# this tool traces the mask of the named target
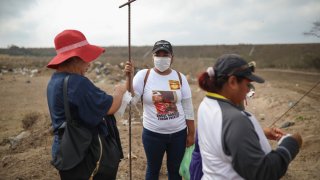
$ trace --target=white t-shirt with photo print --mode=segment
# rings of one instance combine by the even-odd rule
[[[190,87],[186,78],[183,74],[181,74],[182,86],[181,86],[178,74],[175,70],[172,70],[170,74],[166,75],[161,75],[151,69],[143,91],[144,81],[148,69],[143,69],[136,74],[133,79],[133,87],[135,94],[140,97],[143,92],[143,127],[151,131],[158,133],[165,134],[169,134],[177,132],[183,130],[186,126],[186,120],[181,101],[183,99],[191,98],[191,92]]]

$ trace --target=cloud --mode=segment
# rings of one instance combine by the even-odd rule
[[[24,12],[30,8],[36,1],[34,0],[1,0],[0,3],[0,22],[7,21],[11,20],[12,18],[16,18],[20,17],[23,13]]]
[[[177,45],[216,44],[259,43],[289,43],[320,42],[317,38],[303,36],[303,33],[311,28],[313,22],[319,19],[320,5],[319,0],[272,0],[268,1],[258,0],[201,0],[197,1],[189,0],[161,0],[138,0],[133,3],[131,9],[132,14],[131,19],[132,45],[151,45],[159,39],[166,39]],[[119,5],[124,4],[126,0],[109,1],[93,0],[89,2],[85,0],[26,0],[14,1],[6,0],[0,2],[1,12],[0,47],[12,44],[35,47],[46,46],[53,46],[53,37],[64,29],[78,29],[86,35],[90,43],[101,45],[127,45],[128,32],[127,21],[127,7],[119,9]]]
[[[30,23],[26,17],[27,17],[26,13],[35,5],[36,5],[36,1],[34,0],[26,0],[28,1],[20,0],[13,1],[9,0],[4,0],[0,1],[0,37],[2,42],[8,42],[4,45],[19,44],[26,44],[30,39],[30,34],[32,33],[32,29],[38,23]]]
[[[207,44],[264,43],[288,43],[303,42],[305,38],[302,34],[303,30],[303,26],[307,26],[304,19],[317,16],[318,8],[320,4],[319,2],[309,0],[304,2],[298,1],[254,1],[250,0],[234,1],[177,1],[173,4],[160,4],[155,7],[149,6],[145,8],[151,8],[151,14],[146,15],[147,9],[140,9],[135,17],[145,18],[148,22],[142,21],[136,31],[138,36],[143,38],[138,40],[138,44],[145,42],[150,42],[150,38],[142,35],[151,33],[155,39],[161,39],[161,37],[170,38],[176,40],[178,44]],[[296,31],[292,36],[285,36],[284,31]],[[307,9],[308,14],[301,15],[302,9]],[[291,26],[299,26],[293,30],[288,28],[288,24]],[[291,20],[296,19],[297,21]]]

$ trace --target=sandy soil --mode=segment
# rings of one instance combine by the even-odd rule
[[[46,86],[51,72],[42,72],[34,77],[12,74],[5,74],[0,76],[0,149],[0,179],[59,179],[57,171],[50,165],[52,136],[50,132],[50,119],[48,115],[48,110],[46,102]],[[288,133],[300,132],[302,135],[304,142],[302,149],[294,161],[290,164],[289,169],[286,174],[282,179],[286,180],[297,179],[320,179],[320,138],[319,134],[320,128],[320,85],[318,85],[281,119],[274,124],[279,127],[286,122],[293,122],[293,125],[284,129]],[[271,70],[261,70],[257,73],[266,78],[267,82],[263,84],[256,84],[256,94],[253,99],[248,101],[247,109],[255,114],[263,126],[269,126],[296,102],[320,80],[320,74],[316,73],[312,74],[292,72],[283,72]],[[144,179],[144,175],[146,166],[146,161],[143,148],[141,141],[141,113],[133,106],[132,115],[132,150],[133,154],[132,165],[132,173],[133,179]],[[118,125],[120,132],[125,155],[128,155],[128,129],[127,120],[128,112],[122,118],[118,117]],[[191,82],[195,112],[204,94],[197,86],[195,82]],[[117,179],[128,179],[129,165],[128,157],[121,161]],[[113,85],[108,79],[104,82],[96,83],[101,88],[106,90],[112,93]],[[160,179],[167,179],[166,172],[164,165],[161,171]],[[12,141],[16,138],[21,136],[25,137],[18,141]],[[271,142],[274,148],[276,146],[274,142]],[[164,158],[163,164],[166,163]]]

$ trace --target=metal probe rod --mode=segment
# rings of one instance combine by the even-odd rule
[[[128,6],[128,59],[130,63],[131,61],[131,3],[137,0],[128,0],[128,2],[118,7],[121,8],[125,6]],[[131,101],[129,104],[129,121],[128,119],[129,127],[129,179],[132,180],[132,164],[131,151],[132,147],[131,142],[132,142],[131,130]],[[128,91],[131,91],[131,83],[132,85],[131,78],[131,73],[128,74],[129,83],[129,87]]]

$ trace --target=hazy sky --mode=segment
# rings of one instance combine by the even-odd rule
[[[320,0],[137,0],[132,5],[132,45],[153,45],[156,40],[165,39],[176,45],[203,45],[251,43],[255,44],[276,43],[320,43],[320,38],[309,36],[304,36],[303,32],[309,31],[315,21],[320,20]],[[53,40],[56,34],[65,29],[77,29],[84,33],[90,43],[104,46],[119,45],[127,45],[127,8],[118,9],[120,5],[128,0],[0,0],[0,47],[6,47],[12,44],[25,47],[54,47]]]

